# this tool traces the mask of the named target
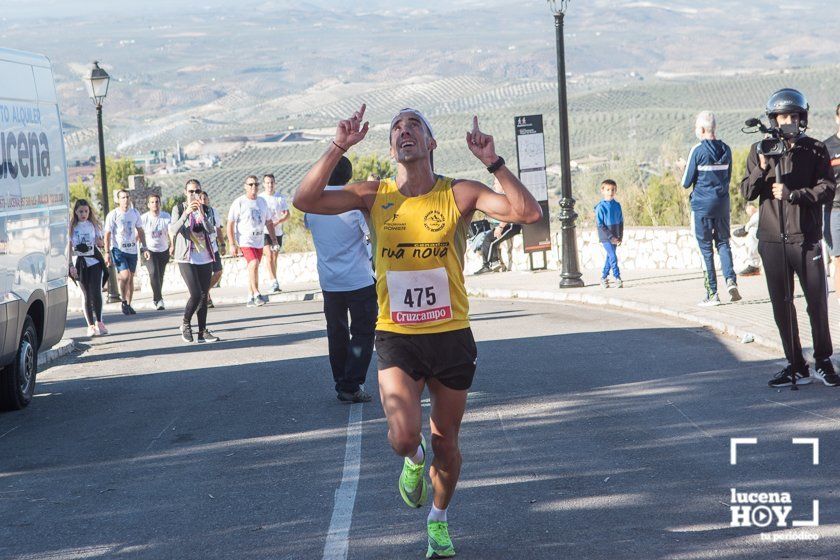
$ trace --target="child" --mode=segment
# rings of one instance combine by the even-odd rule
[[[623,235],[623,218],[621,206],[614,198],[617,190],[617,185],[615,181],[608,179],[602,182],[600,187],[603,199],[595,208],[599,238],[606,251],[606,261],[602,272],[601,285],[604,289],[609,287],[608,276],[611,268],[617,283],[615,287],[622,288],[623,286],[617,261],[616,248],[621,242]]]

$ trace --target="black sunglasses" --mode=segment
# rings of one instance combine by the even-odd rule
[[[254,182],[249,182],[245,184],[248,186],[258,186],[258,183]]]
[[[202,193],[202,190],[200,189],[196,189],[198,190],[188,190],[186,191],[190,194],[198,194]]]

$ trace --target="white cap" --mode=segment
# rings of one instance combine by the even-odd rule
[[[434,134],[431,126],[429,122],[423,114],[419,111],[415,109],[411,108],[403,108],[395,115],[391,122],[390,128],[392,128],[398,119],[402,116],[407,113],[411,114],[417,117],[426,127],[430,137],[434,138]]]

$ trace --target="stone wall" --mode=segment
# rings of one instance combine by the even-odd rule
[[[617,250],[620,268],[627,270],[651,270],[662,269],[673,270],[702,268],[701,255],[693,232],[687,228],[671,228],[639,227],[625,229],[623,243]],[[579,228],[576,233],[579,263],[582,270],[599,270],[604,266],[605,252],[598,238],[597,230],[593,228]],[[513,270],[530,270],[529,256],[522,251],[522,236],[515,236],[513,242]],[[731,237],[730,241],[736,270],[743,261],[747,252],[743,238]],[[560,232],[554,234],[554,243],[551,251],[547,253],[549,269],[559,270],[560,254]],[[470,254],[467,258],[466,272],[470,273],[482,266],[480,255]],[[534,255],[535,267],[542,267],[542,254]],[[716,267],[720,270],[719,258],[715,255]],[[507,262],[504,254],[502,259]]]
[[[702,265],[699,248],[692,232],[686,228],[664,228],[642,227],[625,229],[625,236],[622,244],[618,249],[619,267],[624,270],[662,270],[700,269]],[[290,284],[317,282],[317,260],[314,252],[301,253],[282,253],[279,258],[278,275],[281,286]],[[601,270],[605,254],[595,229],[582,228],[577,230],[578,253],[581,270]],[[222,287],[247,287],[247,266],[243,258],[223,257],[224,272],[221,283]],[[512,254],[513,270],[530,271],[529,257],[522,251],[522,235],[514,237]],[[164,292],[183,291],[185,287],[176,266],[171,264],[165,277]],[[740,266],[746,254],[743,237],[730,239],[736,271]],[[560,239],[557,232],[552,250],[547,253],[549,269],[558,270]],[[480,254],[469,252],[466,259],[465,272],[470,275],[482,266]],[[149,290],[148,275],[145,267],[139,264],[135,284],[141,293]],[[534,265],[537,269],[543,265],[542,254],[535,254]],[[70,283],[71,294],[78,297],[82,296],[74,284]],[[268,277],[267,271],[261,270],[260,279],[264,285]],[[719,261],[716,255],[716,265],[720,271]],[[506,252],[502,259],[508,263]]]

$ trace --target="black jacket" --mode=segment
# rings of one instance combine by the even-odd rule
[[[807,136],[801,136],[781,160],[781,182],[785,184],[784,199],[785,225],[789,243],[812,243],[822,239],[822,205],[833,200],[836,184],[828,153],[824,144]],[[775,171],[773,165],[767,172],[760,168],[756,143],[751,147],[746,166],[746,175],[740,185],[742,195],[749,201],[759,199],[759,223],[757,236],[760,241],[781,242],[778,201],[772,197],[772,185],[775,181]]]

